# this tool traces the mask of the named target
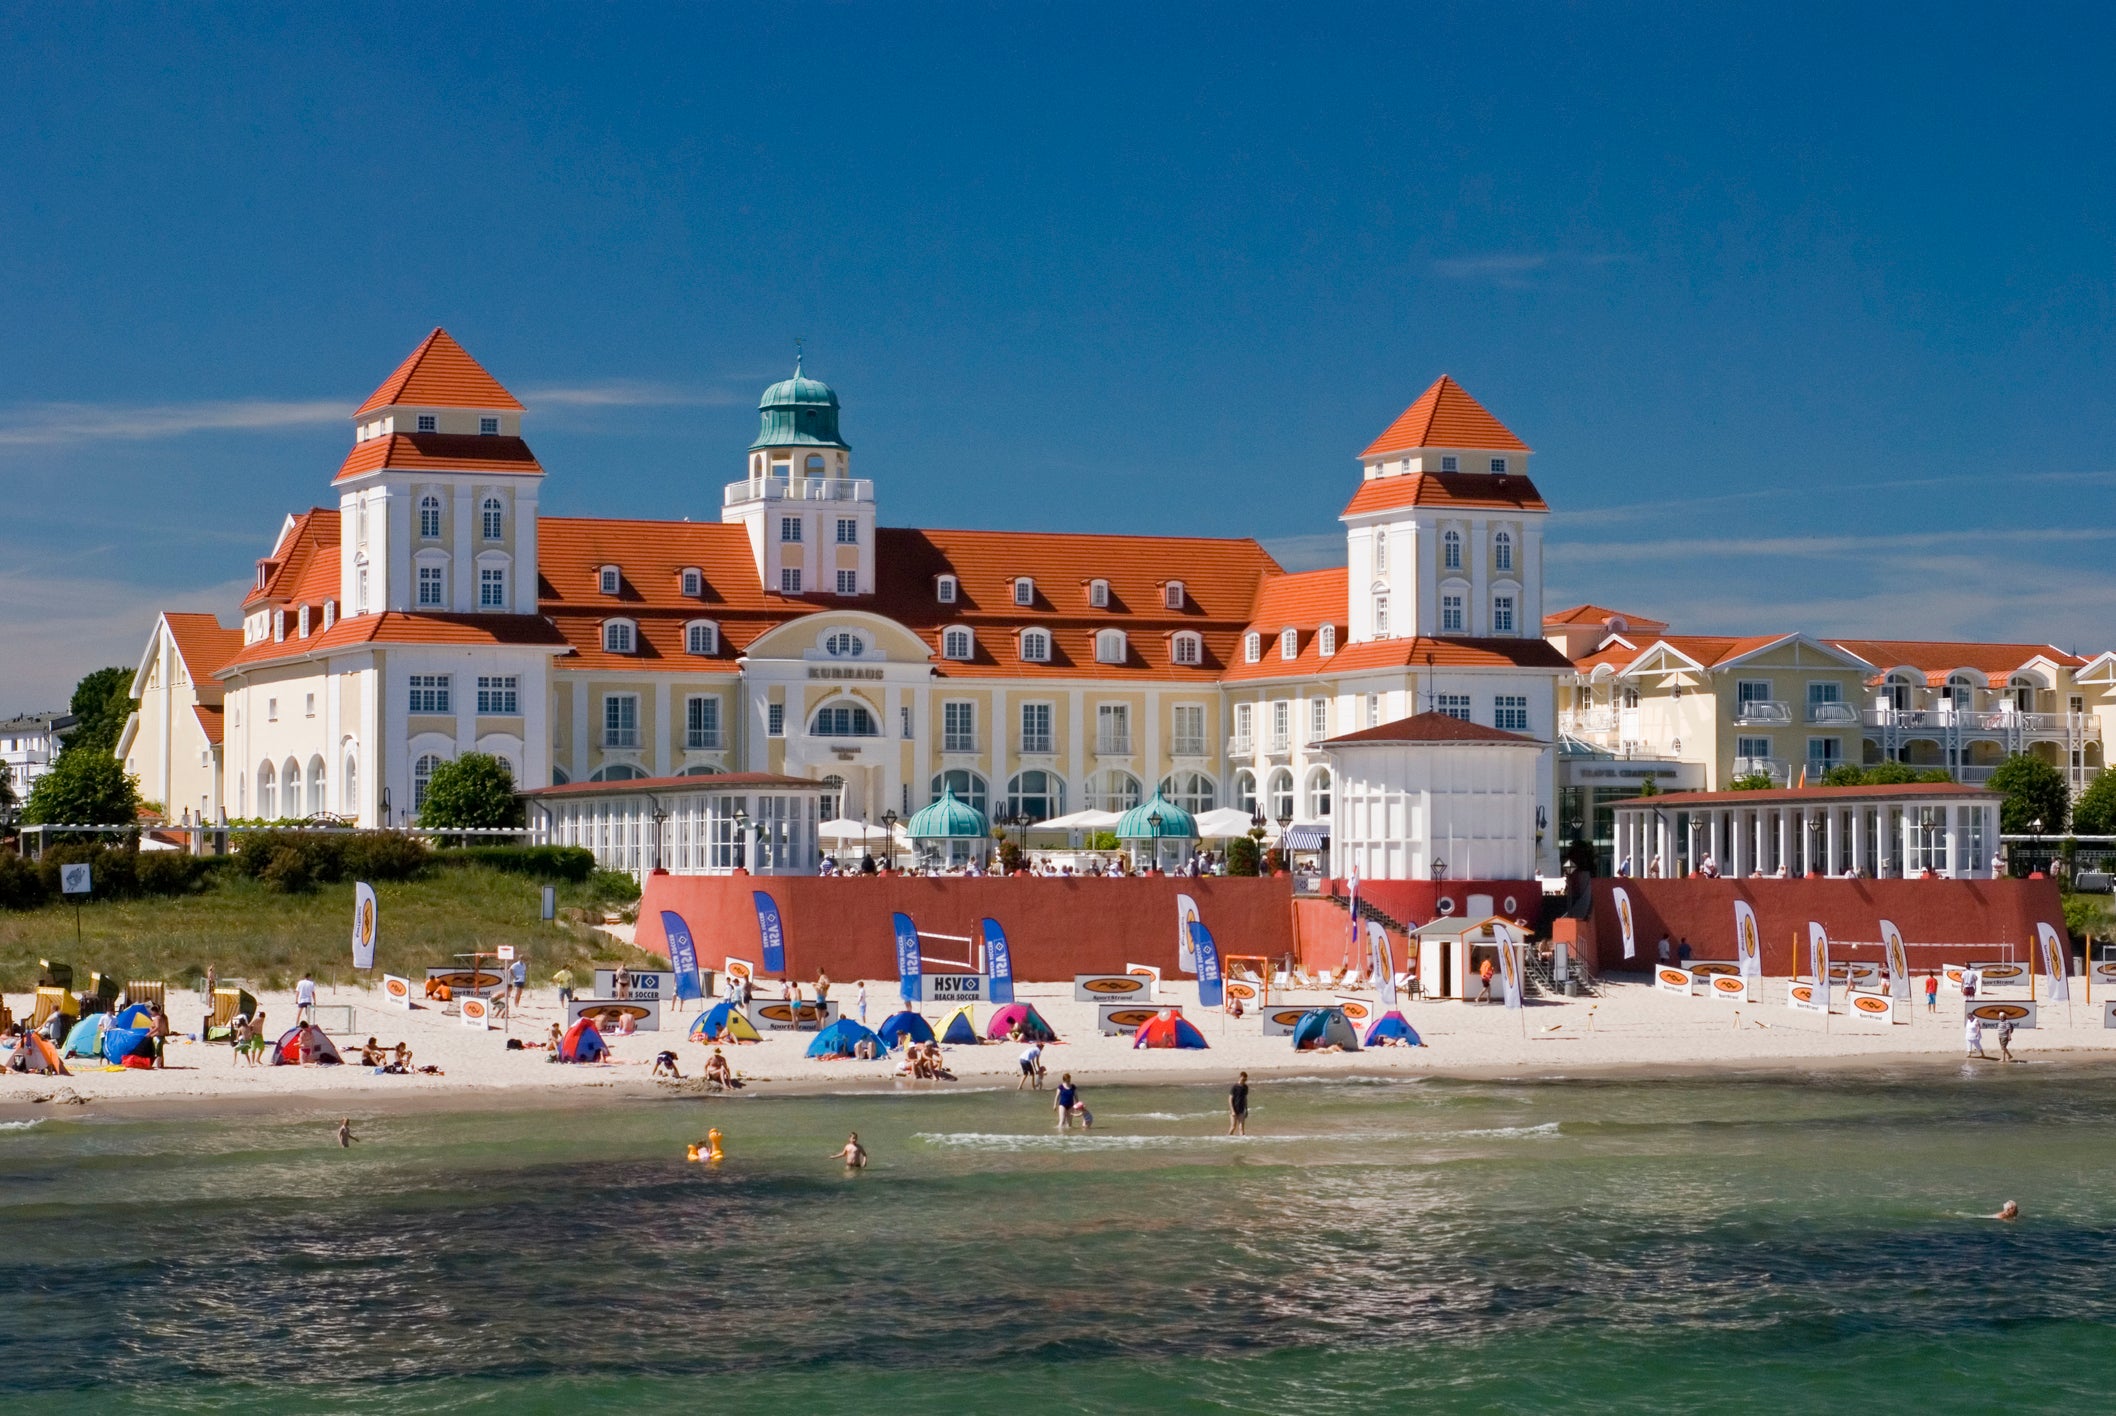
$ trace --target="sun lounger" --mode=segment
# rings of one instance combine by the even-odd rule
[[[1338,982],[1337,987],[1340,991],[1359,991],[1364,987],[1363,971],[1355,969],[1347,973],[1343,979]]]
[[[1318,974],[1318,987],[1326,991],[1331,990],[1334,986],[1333,981],[1335,974],[1333,970],[1325,969]]]

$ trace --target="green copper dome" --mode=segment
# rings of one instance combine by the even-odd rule
[[[907,824],[907,833],[915,840],[974,838],[989,837],[989,829],[984,814],[953,796],[952,788],[947,788],[941,798],[913,815]]]
[[[1184,839],[1197,837],[1195,821],[1189,812],[1165,800],[1157,789],[1151,800],[1129,810],[1122,815],[1115,829],[1118,840],[1134,840],[1164,838]]]
[[[778,447],[826,447],[850,451],[839,432],[839,400],[826,383],[804,376],[798,355],[794,376],[769,386],[760,400],[760,430],[751,450]]]

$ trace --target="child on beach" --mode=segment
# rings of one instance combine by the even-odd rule
[[[848,1142],[838,1152],[834,1152],[832,1158],[841,1158],[848,1170],[857,1170],[866,1168],[868,1158],[867,1153],[861,1144],[855,1131],[849,1134]]]
[[[1229,1099],[1230,1117],[1229,1135],[1246,1135],[1249,1089],[1248,1075],[1245,1071],[1240,1073],[1237,1081],[1231,1086]]]
[[[1939,978],[1936,971],[1928,974],[1924,982],[1924,992],[1927,1012],[1936,1012],[1936,1004],[1939,985]]]
[[[1035,1089],[1042,1089],[1044,1072],[1041,1063],[1042,1043],[1032,1043],[1020,1056],[1020,1079],[1017,1083],[1017,1091],[1031,1086]]]

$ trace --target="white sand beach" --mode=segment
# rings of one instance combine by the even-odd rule
[[[1296,1053],[1287,1037],[1263,1037],[1255,1013],[1239,1020],[1185,1006],[1210,1043],[1207,1051],[1134,1050],[1128,1038],[1098,1035],[1093,1004],[1074,1002],[1070,984],[1019,987],[1063,1039],[1045,1052],[1050,1078],[1070,1070],[1083,1085],[1221,1079],[1246,1069],[1256,1078],[1343,1073],[1485,1077],[1578,1075],[1610,1070],[1683,1072],[1782,1065],[1812,1068],[1922,1057],[1952,1066],[1963,1057],[1961,999],[1947,990],[1929,1015],[1920,996],[1908,1026],[1790,1011],[1781,1001],[1742,1005],[1659,992],[1642,983],[1612,982],[1602,997],[1537,1001],[1520,1010],[1451,1001],[1409,1003],[1402,1009],[1427,1046],[1340,1054]],[[350,1005],[355,1026],[333,1040],[351,1055],[369,1035],[386,1045],[408,1042],[416,1066],[436,1065],[441,1075],[380,1075],[356,1065],[300,1067],[240,1064],[227,1047],[172,1040],[164,1071],[108,1070],[100,1063],[75,1062],[65,1078],[0,1072],[0,1107],[49,1098],[144,1102],[159,1098],[341,1098],[351,1101],[618,1088],[651,1092],[667,1086],[648,1077],[656,1052],[673,1049],[692,1088],[710,1050],[685,1036],[696,1011],[666,1014],[662,1030],[609,1038],[613,1059],[608,1065],[553,1065],[544,1049],[508,1051],[508,1037],[541,1044],[564,1012],[554,991],[532,991],[508,1030],[474,1031],[434,1004],[406,1012],[383,1008],[379,990],[325,987],[318,998],[327,1010]],[[724,1050],[756,1092],[858,1088],[929,1090],[951,1085],[897,1078],[894,1061],[812,1060],[804,1055],[813,1033],[781,1033]],[[2043,1003],[2040,1028],[2018,1032],[2014,1054],[2027,1060],[2116,1058],[2116,1031],[2103,1030],[2101,1002],[2076,998],[2068,1007]],[[959,1084],[1015,1084],[1019,1045],[989,1043],[944,1049]],[[262,998],[269,1033],[280,1034],[295,1016],[293,996],[275,992]],[[895,980],[868,981],[868,1022],[877,1025],[894,1008]],[[173,1026],[198,1025],[188,993],[172,1000]],[[1162,1002],[1194,1000],[1188,981],[1163,989]],[[1784,980],[1765,980],[1765,998],[1783,1000]],[[1327,994],[1294,994],[1288,1001],[1331,1002]],[[938,1026],[948,1009],[927,1004],[926,1016]],[[833,996],[850,1000],[857,986],[840,983]],[[11,994],[8,1004],[22,1014],[31,1000]]]

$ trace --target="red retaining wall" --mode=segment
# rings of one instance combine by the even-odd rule
[[[1820,922],[1832,937],[1832,959],[1856,958],[1881,962],[1878,919],[1891,919],[1901,931],[1913,970],[1979,959],[2031,957],[2038,922],[2048,921],[2064,933],[2063,909],[2056,883],[2047,880],[1689,879],[1595,880],[1593,942],[1600,969],[1637,970],[1651,966],[1663,931],[1677,944],[1687,936],[1696,960],[1735,958],[1733,900],[1746,900],[1757,914],[1766,976],[1805,974],[1809,920]],[[1621,885],[1633,906],[1638,957],[1626,964],[1612,891]]]
[[[1349,967],[1364,969],[1366,957],[1364,941],[1354,945],[1350,934],[1348,909],[1329,900],[1309,897],[1294,899],[1295,925],[1300,963],[1311,972],[1326,969],[1337,972]],[[1392,962],[1399,973],[1409,967],[1410,955],[1407,936],[1396,930],[1384,930],[1390,941]],[[1401,919],[1384,905],[1384,912]],[[1367,883],[1361,882],[1363,898]]]
[[[773,895],[785,924],[788,973],[804,980],[825,969],[837,981],[896,977],[892,912],[907,912],[922,931],[978,938],[981,918],[996,918],[1007,934],[1016,979],[1031,982],[1070,981],[1075,974],[1120,972],[1130,963],[1158,966],[1171,977],[1177,973],[1177,894],[1191,894],[1222,953],[1278,957],[1295,948],[1290,878],[1146,877],[1071,879],[1044,877],[782,877],[650,875],[646,880],[636,937],[640,948],[667,954],[658,912],[670,908],[682,914],[697,942],[701,966],[718,970],[727,955],[760,961],[758,929],[751,894],[761,888]],[[930,957],[971,958],[966,946],[928,940],[925,951]]]

